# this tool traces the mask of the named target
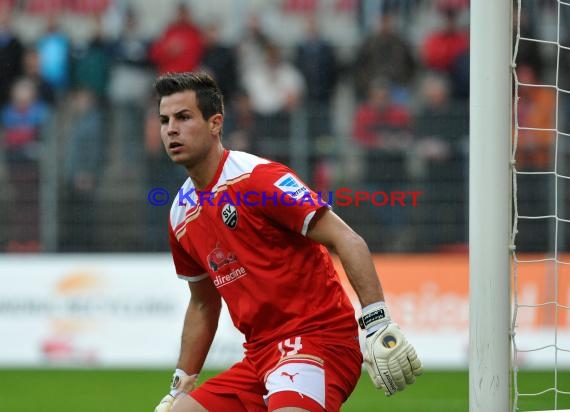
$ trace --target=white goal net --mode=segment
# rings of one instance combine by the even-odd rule
[[[513,171],[513,207],[512,256],[514,302],[512,324],[513,364],[513,411],[527,411],[546,407],[553,410],[570,409],[570,383],[566,371],[570,370],[570,258],[568,252],[568,235],[570,231],[570,206],[568,202],[570,191],[570,168],[568,152],[570,133],[570,2],[558,0],[518,0],[514,8],[513,37],[513,147],[511,160]],[[537,379],[536,369],[544,370]]]

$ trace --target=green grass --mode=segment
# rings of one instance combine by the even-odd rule
[[[166,392],[172,371],[127,370],[0,370],[0,412],[152,412],[155,405]],[[434,371],[428,370],[418,379],[418,383],[389,399],[373,387],[367,375],[363,374],[357,388],[343,408],[344,412],[386,411],[397,412],[463,412],[468,411],[468,374],[464,371]],[[553,372],[525,372],[519,381],[520,389],[537,391],[553,385]],[[540,397],[524,398],[520,401],[521,410],[553,409],[553,396],[551,393]],[[560,388],[568,390],[570,386],[570,372],[559,373],[558,382]],[[558,408],[570,408],[570,398],[559,395]],[[216,373],[203,373],[201,380],[211,376]]]

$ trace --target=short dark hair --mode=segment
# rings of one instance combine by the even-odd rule
[[[204,72],[181,72],[179,73],[168,73],[161,76],[154,82],[154,88],[157,93],[160,102],[163,97],[171,95],[175,93],[186,91],[195,91],[196,95],[197,104],[205,120],[216,114],[224,114],[224,106],[222,93],[216,81],[208,74]]]

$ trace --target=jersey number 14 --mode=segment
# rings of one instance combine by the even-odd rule
[[[287,339],[283,341],[279,342],[278,347],[279,352],[281,353],[281,357],[296,355],[302,348],[301,336],[295,337],[293,343],[291,338]]]

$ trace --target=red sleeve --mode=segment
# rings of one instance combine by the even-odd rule
[[[317,211],[323,207],[328,207],[326,195],[312,191],[292,170],[278,163],[268,163],[256,167],[249,180],[250,189],[256,193],[260,209],[266,217],[292,231],[306,235],[310,223]]]
[[[208,275],[207,271],[202,268],[188,253],[182,246],[176,237],[170,225],[169,226],[169,238],[172,255],[176,272],[179,278],[192,282],[195,282],[206,278]]]

